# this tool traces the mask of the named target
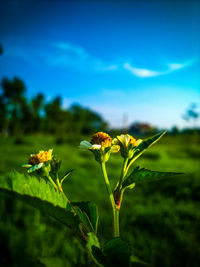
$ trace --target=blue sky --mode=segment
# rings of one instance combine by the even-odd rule
[[[23,79],[27,87],[27,96],[31,97],[40,92],[45,93],[47,102],[59,94],[63,99],[63,106],[67,108],[74,102],[90,108],[100,113],[114,127],[122,127],[124,114],[128,119],[129,124],[135,121],[148,122],[161,128],[169,128],[174,125],[181,127],[189,125],[180,118],[190,103],[199,103],[200,95],[200,60],[199,56],[200,44],[199,28],[200,22],[200,6],[198,1],[114,1],[31,1],[3,0],[0,5],[1,26],[0,30],[1,42],[5,52],[0,58],[0,78],[17,76]]]

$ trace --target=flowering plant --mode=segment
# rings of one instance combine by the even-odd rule
[[[71,202],[62,187],[63,182],[70,174],[72,170],[67,171],[64,176],[59,177],[59,170],[62,162],[53,154],[53,150],[41,151],[39,153],[30,155],[28,163],[21,165],[27,169],[28,174],[25,175],[17,172],[9,173],[4,179],[0,179],[0,192],[19,199],[37,208],[42,212],[44,212],[72,230],[75,235],[85,244],[94,262],[99,266],[129,266],[135,261],[139,261],[133,254],[128,244],[120,239],[119,214],[124,193],[126,189],[133,189],[138,183],[156,180],[174,175],[180,173],[164,172],[159,172],[137,167],[131,168],[138,157],[139,157],[165,134],[164,132],[143,140],[137,140],[130,135],[126,134],[119,135],[113,139],[106,133],[98,132],[92,136],[90,142],[84,140],[80,144],[80,148],[92,152],[96,161],[100,165],[112,210],[113,232],[113,238],[102,245],[100,244],[97,232],[99,216],[97,206],[89,201],[75,202]],[[120,152],[123,160],[121,171],[118,179],[114,188],[111,188],[110,181],[107,173],[106,166],[112,154]]]

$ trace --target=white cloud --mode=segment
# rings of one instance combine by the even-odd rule
[[[117,70],[118,69],[118,65],[108,65],[106,66],[96,67],[96,70],[103,71],[108,71]]]
[[[175,71],[178,70],[182,69],[189,66],[193,63],[194,63],[194,60],[192,60],[182,64],[176,63],[172,63],[168,64],[168,69],[167,69],[164,71],[159,71],[151,70],[143,68],[137,68],[133,66],[129,63],[127,62],[123,64],[123,68],[127,70],[133,74],[133,75],[141,78],[154,77],[162,75],[165,75]]]
[[[88,57],[89,56],[83,48],[75,45],[73,45],[68,42],[57,42],[56,44],[55,42],[55,47],[56,47],[62,51],[73,54],[79,57],[84,59]]]
[[[179,64],[173,63],[175,64],[168,64],[170,72],[171,71],[181,69],[188,65],[187,63],[183,64]]]
[[[96,57],[91,55],[82,47],[72,44],[68,42],[57,42],[53,44],[56,49],[57,47],[57,51],[54,54],[49,57],[49,61],[48,61],[51,65],[64,67],[67,66],[72,66],[79,69],[89,71],[100,71],[104,72],[117,70],[118,69],[118,65],[107,62],[97,58]]]
[[[133,67],[128,63],[124,63],[123,67],[125,67],[123,68],[129,71],[134,75],[140,77],[152,77],[156,76],[161,75],[160,72],[156,71],[154,71],[146,69],[142,69]]]

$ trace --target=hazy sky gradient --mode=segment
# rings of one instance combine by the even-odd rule
[[[180,117],[191,103],[200,103],[200,64],[199,60],[200,40],[199,30],[200,22],[200,5],[197,1],[87,1],[26,1],[1,1],[0,8],[1,25],[0,30],[1,42],[5,52],[0,58],[0,79],[5,76],[10,78],[17,76],[23,79],[27,86],[27,95],[31,97],[42,90],[48,101],[58,95],[63,96],[63,107],[68,107],[75,102],[98,111],[113,126],[122,126],[122,119],[125,113],[128,118],[129,123],[136,121],[148,122],[160,127],[170,127],[174,125],[181,127],[188,125]]]

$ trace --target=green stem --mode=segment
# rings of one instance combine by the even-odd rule
[[[56,176],[57,187],[58,187],[60,192],[62,193],[69,204],[71,205],[70,201],[69,200],[64,192],[62,188],[61,183],[59,179],[58,174]]]
[[[113,229],[114,237],[119,237],[119,213],[115,206],[115,203],[112,190],[110,184],[107,174],[105,163],[106,162],[101,162],[101,167],[102,171],[105,181],[106,188],[110,199],[111,207],[112,205],[113,215]]]
[[[47,177],[56,190],[57,192],[58,188],[57,186],[51,177],[49,176],[51,175],[47,175]]]
[[[119,210],[115,208],[114,211],[114,237],[119,237],[120,236],[119,229]]]
[[[127,168],[128,158],[124,158],[123,166],[122,169],[120,178],[118,186],[119,190],[121,186],[121,185],[126,174],[128,170]]]
[[[73,209],[73,208],[68,198],[64,192],[63,189],[61,192],[64,196],[67,201],[70,205],[72,209]],[[62,188],[61,187],[61,189],[62,189]]]
[[[140,155],[144,152],[142,152],[139,154],[131,160],[127,167],[127,172],[129,168],[138,157],[140,157]]]
[[[56,179],[57,185],[60,191],[61,191],[62,188],[61,187],[58,175],[56,175]]]

